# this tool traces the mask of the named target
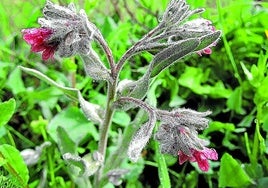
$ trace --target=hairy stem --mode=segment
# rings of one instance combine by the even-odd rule
[[[105,159],[106,151],[107,147],[108,133],[111,125],[112,119],[114,112],[114,108],[113,110],[112,105],[115,99],[116,91],[116,87],[117,81],[112,82],[114,83],[109,83],[108,81],[108,88],[107,101],[105,115],[103,123],[100,130],[100,138],[98,146],[98,150],[101,155],[103,155],[104,159]],[[95,187],[99,187],[102,173],[103,169],[103,165],[98,171],[96,174],[95,179]]]
[[[123,161],[126,160],[127,156],[127,150],[134,133],[138,130],[139,126],[136,126],[140,124],[141,124],[143,119],[146,114],[142,109],[140,109],[137,114],[134,120],[124,129],[124,134],[123,132],[122,138],[118,144],[116,150],[111,154],[107,160],[104,170],[104,172],[107,172],[112,169],[118,168]],[[102,177],[102,185],[106,185],[104,184],[107,183],[108,179],[107,177]]]

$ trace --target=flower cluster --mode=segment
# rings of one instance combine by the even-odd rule
[[[179,156],[179,164],[182,164],[186,161],[197,162],[199,167],[203,171],[209,171],[209,164],[208,160],[217,160],[218,156],[217,152],[213,149],[208,148],[206,147],[209,143],[205,140],[198,137],[198,131],[203,130],[208,127],[209,120],[205,117],[211,113],[210,111],[202,112],[198,112],[193,110],[181,108],[170,111],[156,109],[141,100],[130,97],[122,97],[115,103],[119,106],[127,102],[134,104],[145,110],[149,114],[147,122],[141,126],[133,137],[129,145],[128,150],[128,156],[133,162],[137,161],[143,148],[145,147],[153,133],[153,129],[158,119],[161,123],[157,132],[154,137],[160,144],[161,153],[166,153],[175,156]]]
[[[194,51],[200,55],[203,53],[206,54],[211,54],[211,47],[216,45],[218,39],[221,34],[220,30],[216,30],[214,26],[212,26],[212,22],[206,19],[200,18],[195,19],[187,21],[189,17],[193,15],[202,13],[205,10],[200,8],[198,9],[190,10],[188,4],[183,0],[171,0],[167,8],[164,13],[161,21],[152,34],[152,36],[145,40],[145,43],[139,47],[142,50],[158,51],[182,41],[190,39],[198,39],[199,45]]]
[[[39,18],[38,23],[42,26],[39,28],[34,28],[26,29],[22,30],[23,37],[26,42],[31,45],[31,50],[34,52],[42,52],[42,59],[47,60],[53,57],[56,51],[62,57],[68,57],[73,55],[77,53],[83,54],[87,54],[90,49],[90,42],[93,36],[93,31],[88,28],[88,24],[87,17],[84,11],[82,10],[78,13],[77,13],[73,4],[71,4],[67,7],[63,7],[52,3],[48,0],[43,10],[44,18]]]
[[[208,142],[198,137],[197,130],[202,130],[208,126],[208,120],[204,117],[210,114],[210,112],[197,112],[192,110],[186,109],[178,109],[170,112],[159,110],[157,112],[158,117],[162,122],[155,136],[156,139],[160,142],[161,152],[170,154],[174,156],[179,156],[179,164],[182,164],[186,161],[197,162],[199,167],[203,171],[209,171],[209,165],[208,160],[217,160],[218,158],[217,152],[213,149],[210,149],[205,146],[209,143]]]

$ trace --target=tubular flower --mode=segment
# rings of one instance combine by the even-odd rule
[[[43,60],[47,60],[51,58],[53,58],[55,52],[58,46],[58,44],[56,43],[49,43],[48,41],[49,37],[53,34],[53,31],[51,29],[43,28],[29,28],[31,29],[26,29],[22,30],[23,38],[27,43],[31,45],[31,51],[36,52],[42,52],[42,58]]]
[[[22,30],[23,37],[26,42],[31,45],[31,50],[34,52],[42,52],[42,58],[45,60],[51,59],[56,51],[60,57],[69,57],[77,53],[81,54],[85,54],[89,53],[90,49],[90,42],[93,38],[93,32],[87,19],[86,13],[82,10],[78,13],[77,13],[73,4],[71,4],[67,7],[63,7],[52,3],[48,0],[43,10],[44,17],[38,19],[38,23],[42,26],[40,28],[36,28],[26,29]]]
[[[200,169],[205,172],[209,170],[209,165],[208,160],[216,160],[218,159],[218,155],[215,149],[210,149],[205,147],[204,149],[199,151],[199,150],[192,149],[191,152],[191,156],[187,155],[181,151],[178,152],[179,159],[179,163],[181,166],[184,162],[188,161],[193,162],[197,162]]]
[[[175,156],[179,156],[179,164],[182,164],[186,161],[197,162],[199,167],[203,171],[208,171],[209,167],[208,160],[217,160],[218,158],[217,152],[213,149],[207,148],[208,142],[205,140],[199,138],[197,130],[202,130],[208,127],[208,120],[204,117],[210,114],[210,111],[204,112],[197,112],[192,110],[186,109],[177,109],[170,112],[166,111],[158,110],[157,112],[158,118],[162,123],[159,128],[155,136],[156,140],[158,140],[160,144],[160,148],[162,153],[166,153]]]

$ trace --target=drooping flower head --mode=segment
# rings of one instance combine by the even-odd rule
[[[62,57],[68,57],[73,55],[77,53],[84,54],[88,54],[90,47],[90,42],[93,36],[93,32],[88,28],[88,24],[87,17],[84,11],[82,10],[78,13],[77,13],[73,4],[71,4],[67,7],[63,7],[52,3],[48,0],[43,10],[44,18],[39,18],[38,23],[42,26],[39,28],[34,28],[26,29],[22,30],[23,37],[26,42],[31,45],[31,50],[34,52],[42,52],[42,60],[47,60],[53,58],[55,51]]]
[[[208,120],[204,117],[211,112],[197,112],[192,110],[186,109],[178,109],[170,112],[158,110],[158,117],[162,122],[155,137],[160,143],[161,152],[173,155],[179,157],[179,164],[183,164],[185,161],[197,162],[199,167],[203,171],[209,171],[209,165],[208,160],[217,160],[218,158],[217,152],[213,149],[207,148],[208,142],[204,140],[199,138],[197,130],[202,130],[208,126]]]
[[[213,26],[211,21],[203,18],[199,18],[188,21],[187,20],[190,16],[194,14],[200,14],[205,10],[201,8],[190,10],[188,5],[185,0],[171,0],[163,16],[163,21],[167,25],[168,29],[165,36],[169,36],[168,41],[172,43],[190,38],[199,38],[200,42],[200,46],[196,49],[196,53],[202,56],[202,54],[211,54],[212,52],[211,47],[215,46],[220,35],[217,35],[217,33],[221,33]],[[202,42],[206,37],[206,39],[210,38],[214,38],[216,36],[215,40],[210,43],[202,43]]]

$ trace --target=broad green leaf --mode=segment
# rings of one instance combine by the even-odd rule
[[[248,175],[246,173],[242,167],[230,154],[226,153],[222,156],[221,161],[219,175],[219,186],[222,187],[244,187],[252,183],[252,181]]]
[[[234,131],[235,129],[235,125],[232,123],[224,123],[217,121],[212,121],[209,125],[209,127],[208,128],[204,130],[204,135],[206,135],[212,132],[219,131],[219,132]]]
[[[70,139],[70,138],[68,134],[64,128],[60,126],[58,126],[57,129],[57,131],[58,145],[60,149],[62,155],[66,153],[76,154],[76,145],[74,141]]]
[[[268,182],[268,177],[263,177],[259,179],[258,180],[258,187],[256,188],[267,188]]]
[[[228,98],[230,95],[232,91],[230,89],[226,89],[222,81],[219,81],[217,82],[213,85],[206,84],[203,82],[207,81],[203,79],[206,78],[206,74],[204,72],[201,68],[191,67],[186,67],[185,71],[184,72],[179,79],[179,84],[190,89],[195,93],[199,94],[200,95],[208,95],[214,98]]]
[[[150,77],[154,77],[159,74],[159,73],[173,64],[178,60],[191,52],[199,45],[199,43],[198,39],[186,39],[188,40],[180,41],[163,50],[157,54],[155,56],[152,63],[152,70],[149,69],[149,71],[151,71]]]
[[[41,80],[42,80],[51,85],[56,87],[61,90],[69,97],[73,100],[78,101],[78,98],[79,90],[74,88],[71,88],[63,86],[60,85],[45,75],[39,71],[21,66],[19,66],[21,70],[38,78]]]
[[[268,100],[268,77],[266,77],[261,83],[259,87],[257,89],[256,93],[254,97],[254,101],[257,106],[260,103],[267,102]]]
[[[245,114],[245,111],[242,106],[242,99],[243,101],[242,96],[243,92],[242,87],[237,87],[231,94],[229,98],[227,100],[227,106],[230,110],[234,110],[237,113],[243,115]]]
[[[13,98],[8,101],[0,103],[0,110],[1,114],[0,119],[0,127],[4,125],[9,121],[13,114],[15,110],[16,104],[15,100]]]
[[[56,142],[58,141],[57,134],[57,130],[59,126],[63,127],[69,136],[72,140],[74,142],[77,144],[87,136],[91,135],[95,140],[98,140],[98,133],[95,126],[94,126],[92,122],[89,122],[80,110],[76,107],[70,107],[66,109],[57,114],[49,123],[47,128],[48,132],[51,136]]]
[[[10,174],[14,179],[16,181],[13,183],[17,183],[18,187],[27,187],[28,182],[29,178],[29,172],[27,167],[20,153],[16,148],[12,146],[7,144],[2,144],[4,145],[0,145],[0,163]]]
[[[264,176],[264,174],[263,169],[261,164],[257,164],[255,165],[254,163],[254,165],[251,163],[252,164],[248,163],[250,164],[245,164],[245,170],[248,175],[253,179],[257,179]]]
[[[129,116],[126,112],[122,111],[116,111],[113,117],[113,122],[119,125],[124,126],[124,127],[129,125],[131,120]]]
[[[10,89],[11,89],[13,94],[16,95],[19,93],[20,93],[26,90],[24,86],[24,84],[22,80],[21,74],[21,70],[17,68],[15,68],[10,74],[8,78],[7,84]]]

